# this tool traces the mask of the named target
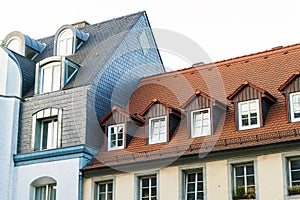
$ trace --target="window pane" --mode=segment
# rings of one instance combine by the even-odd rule
[[[156,195],[157,188],[155,187],[153,188],[151,188],[151,196],[156,196],[157,194]]]
[[[203,200],[203,192],[198,192],[197,195],[197,200]]]
[[[248,119],[243,119],[242,122],[242,126],[248,126],[249,124],[249,123]]]
[[[198,172],[197,175],[198,175],[197,180],[199,181],[203,181],[203,173],[202,172]]]
[[[254,174],[254,166],[252,165],[248,166],[246,166],[246,171],[247,175]]]
[[[247,179],[247,185],[255,185],[254,178],[254,176],[248,176]]]
[[[52,67],[46,67],[48,68],[43,68],[42,71],[42,84],[41,82],[42,86],[42,93],[51,92],[52,86]]]
[[[107,200],[105,198],[105,194],[100,194],[99,196],[99,200]]]
[[[236,177],[236,186],[244,186],[245,185],[244,181],[244,177]]]
[[[242,166],[238,166],[240,167],[235,167],[236,172],[236,176],[240,176],[244,175],[244,167]]]
[[[39,187],[35,188],[35,200],[46,200],[46,186],[42,187]]]
[[[149,187],[149,179],[148,178],[144,178],[143,180],[142,178],[142,187]]]
[[[99,191],[101,192],[105,192],[106,190],[106,184],[100,184],[99,187]]]
[[[292,172],[292,181],[299,180],[300,180],[300,171],[296,171]]]
[[[203,191],[203,182],[198,182],[197,185],[197,190],[199,191]]]
[[[157,185],[157,181],[155,176],[154,178],[151,178],[151,186],[156,186]]]
[[[191,174],[188,174],[188,182],[195,182],[195,175],[196,177],[195,173]]]
[[[112,183],[108,183],[107,185],[108,187],[108,191],[111,192],[113,191],[113,184]]]
[[[248,112],[248,104],[243,103],[242,105],[241,103],[241,112]]]
[[[194,193],[191,193],[187,194],[187,200],[195,200],[195,194]]]
[[[49,121],[44,121],[43,124],[42,139],[42,149],[47,149],[47,143],[49,128],[51,132],[51,130],[49,125]]]
[[[195,191],[195,183],[188,183],[188,187],[187,191],[190,192]]]
[[[53,69],[53,86],[52,91],[56,91],[60,89],[60,66],[54,66]]]
[[[291,163],[291,169],[294,170],[300,169],[300,160],[292,160]]]

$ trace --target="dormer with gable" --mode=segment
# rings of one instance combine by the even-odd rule
[[[203,92],[196,90],[186,103],[181,107],[186,110],[187,114],[188,130],[189,128],[190,137],[193,138],[204,136],[212,135],[215,131],[221,118],[224,117],[226,106],[222,103],[216,100]]]
[[[249,129],[262,127],[267,116],[267,113],[272,104],[276,103],[276,98],[269,93],[267,91],[256,86],[247,81],[245,81],[240,87],[235,90],[232,94],[227,97],[234,105],[235,114],[235,118],[237,130],[245,130]]]
[[[144,124],[144,120],[134,115],[132,115],[128,113],[124,110],[116,106],[113,106],[111,110],[99,121],[105,135],[103,142],[103,144],[106,148],[107,151],[126,149],[138,127]]]
[[[300,71],[298,70],[293,73],[293,74],[285,83],[281,85],[278,89],[285,97],[286,107],[287,118],[289,122],[296,122],[300,121]]]
[[[46,46],[46,44],[40,42],[29,37],[30,36],[25,35],[18,31],[13,31],[15,32],[12,32],[6,36],[3,42],[7,48],[18,54],[23,56],[31,60],[34,60],[38,55],[42,53]]]
[[[170,141],[171,138],[181,118],[181,112],[180,110],[169,105],[164,103],[157,99],[153,99],[152,101],[140,114],[145,120],[145,130],[147,137],[147,144],[152,145],[150,144],[155,144],[162,143]]]

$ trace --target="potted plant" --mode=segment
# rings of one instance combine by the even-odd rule
[[[253,188],[249,188],[247,189],[247,193],[245,193],[245,188],[240,186],[237,186],[235,192],[233,196],[233,200],[238,200],[251,199],[255,199],[255,189]]]
[[[291,195],[295,195],[300,194],[300,185],[293,185],[295,186],[290,186],[288,189],[288,194]]]

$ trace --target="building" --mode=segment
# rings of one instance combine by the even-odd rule
[[[131,95],[142,77],[153,75],[164,72],[164,68],[145,12],[141,12],[91,25],[85,22],[61,26],[54,35],[37,40],[19,32],[13,32],[7,35],[0,48],[0,60],[1,64],[0,73],[0,108],[1,112],[0,123],[0,171],[1,176],[0,189],[2,200],[22,200],[26,199],[35,200],[49,200],[82,199],[82,176],[80,171],[97,153],[101,144],[101,129],[98,121],[112,107],[111,102],[121,107],[125,107]]]
[[[84,178],[83,185],[83,200],[90,200],[110,199],[119,200],[125,200],[129,199],[142,200],[159,199],[163,200],[174,199],[190,200],[203,199],[207,200],[244,199],[277,200],[300,199],[300,123],[300,87],[299,83],[300,43],[285,47],[279,47],[265,51],[209,64],[199,65],[184,69],[143,78],[131,97],[125,109],[116,105],[101,118],[100,123],[104,133],[102,137],[105,142],[101,146],[99,154],[82,170]]]

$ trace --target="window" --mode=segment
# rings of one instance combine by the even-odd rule
[[[38,187],[35,188],[34,199],[37,200],[56,200],[56,184],[51,184],[47,185]]]
[[[57,46],[57,55],[65,56],[73,54],[73,34],[72,30],[68,29],[66,29],[62,31],[58,37]]]
[[[292,158],[288,160],[288,194],[291,195],[299,195],[300,193],[300,159],[299,157],[297,158]]]
[[[65,84],[69,82],[69,81],[77,71],[78,70],[78,66],[71,62],[67,61],[66,60],[65,69]]]
[[[184,185],[185,191],[185,200],[203,200],[204,198],[204,188],[203,175],[203,171],[201,170],[194,170],[192,171],[186,171],[184,175],[185,175]]]
[[[21,48],[22,50],[21,45],[21,40],[17,37],[13,37],[12,39],[8,41],[7,46],[9,49],[21,55],[22,55]]]
[[[192,138],[197,137],[210,135],[211,134],[211,130],[210,113],[210,109],[204,109],[202,110],[192,111],[191,114],[192,117],[191,122],[191,136]]]
[[[36,151],[48,149],[51,149],[60,147],[60,128],[61,114],[61,110],[54,108],[50,108],[39,111],[38,113],[37,113],[33,115],[33,150]]]
[[[149,176],[141,177],[139,179],[139,188],[140,200],[157,200],[157,179],[156,175],[151,175],[153,176]]]
[[[112,150],[123,149],[124,147],[124,124],[117,124],[119,125],[114,125],[108,126],[108,150]]]
[[[113,200],[113,181],[108,181],[104,182],[99,182],[97,186],[97,200]]]
[[[260,126],[260,122],[259,105],[259,100],[257,99],[255,100],[247,101],[238,103],[239,121],[239,129],[242,130],[254,128],[256,128]]]
[[[139,38],[139,40],[140,44],[143,52],[145,56],[147,54],[150,48],[150,44],[145,30],[144,29]]]
[[[61,71],[61,67],[60,63],[52,63],[47,65],[46,65],[41,68],[40,85],[40,93],[45,93],[59,90],[60,89]]]
[[[168,141],[167,140],[167,132],[166,121],[166,117],[159,117],[157,118],[153,118],[149,120],[150,127],[149,134],[149,143],[152,144],[160,143]]]
[[[255,199],[255,190],[256,192],[255,185],[255,177],[254,164],[252,163],[248,163],[246,164],[242,164],[234,165],[233,167],[233,171],[234,191],[234,196],[243,197],[247,197],[251,199]]]
[[[294,122],[300,121],[300,92],[295,92],[297,93],[291,93],[290,96],[290,107],[291,121]]]

